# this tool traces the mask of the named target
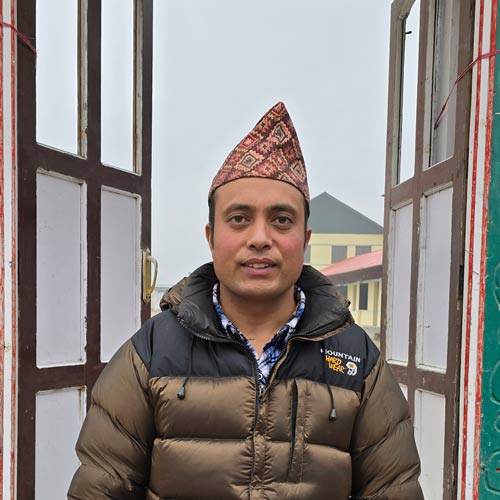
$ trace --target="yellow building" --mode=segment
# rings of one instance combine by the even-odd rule
[[[323,268],[321,272],[335,284],[339,292],[350,301],[350,310],[356,322],[366,330],[377,344],[379,343],[381,316],[382,268],[383,250],[378,251],[352,257]]]
[[[309,221],[309,226],[313,231],[309,246],[306,251],[305,262],[319,270],[333,263],[355,256],[383,249],[383,227],[329,194],[325,192],[310,200],[311,214]]]
[[[377,343],[379,338],[381,317],[383,227],[329,194],[325,192],[311,200],[311,215],[308,223],[313,232],[305,257],[305,263],[311,265],[328,276],[337,287],[340,293],[350,301],[350,310],[356,322],[366,330]]]

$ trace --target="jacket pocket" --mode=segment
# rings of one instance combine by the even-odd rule
[[[287,481],[289,482],[293,481],[294,477],[293,471],[297,467],[294,467],[294,463],[296,456],[296,452],[297,424],[298,402],[298,388],[296,380],[294,379],[292,384],[291,405],[291,417],[290,448],[289,463],[288,468]]]

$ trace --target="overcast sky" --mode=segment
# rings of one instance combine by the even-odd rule
[[[153,254],[159,261],[159,284],[171,284],[211,258],[203,234],[207,218],[207,193],[211,180],[230,151],[270,107],[280,100],[285,102],[298,132],[306,163],[312,197],[326,191],[379,223],[383,223],[383,204],[389,44],[390,0],[251,0],[154,0],[153,185]]]

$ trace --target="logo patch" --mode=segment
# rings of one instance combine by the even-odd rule
[[[339,358],[327,355],[326,357],[325,355],[325,360],[327,361],[329,368],[333,371],[341,373],[344,373],[345,368],[342,363],[342,360]]]
[[[321,351],[325,356],[325,361],[328,365],[328,368],[333,371],[339,373],[346,374],[353,377],[357,374],[358,370],[358,363],[362,362],[360,357],[340,352],[329,350],[324,351],[322,348]]]
[[[355,376],[357,373],[357,366],[354,362],[350,361],[349,360],[346,364],[347,368],[348,369],[347,374],[351,376]]]

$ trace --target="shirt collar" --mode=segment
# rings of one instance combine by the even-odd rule
[[[289,320],[277,333],[277,335],[285,331],[290,334],[295,330],[298,323],[304,312],[306,299],[304,292],[298,285],[295,285],[295,298],[297,305],[295,310],[292,316]],[[212,294],[213,304],[225,333],[240,333],[236,327],[224,313],[219,300],[219,284],[218,282],[214,285]]]

